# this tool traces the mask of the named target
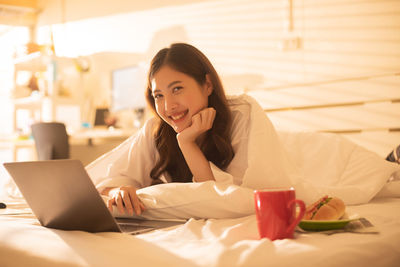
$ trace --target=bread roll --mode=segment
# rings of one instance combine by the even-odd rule
[[[331,197],[325,196],[319,200],[308,207],[307,206],[306,212],[303,219],[308,220],[337,220],[341,218],[344,214],[345,210],[345,206],[344,202],[340,199],[336,197]]]

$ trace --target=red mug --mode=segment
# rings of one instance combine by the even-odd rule
[[[255,207],[257,222],[260,238],[268,238],[272,240],[289,238],[293,238],[294,229],[303,217],[306,209],[305,204],[302,200],[296,199],[294,188],[286,189],[283,188],[279,189],[254,190]],[[301,210],[296,218],[296,212],[295,205],[297,203]]]

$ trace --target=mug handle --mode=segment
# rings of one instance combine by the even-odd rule
[[[288,203],[288,207],[289,209],[292,205],[297,203],[300,207],[300,211],[297,217],[296,218],[288,228],[287,231],[287,233],[291,233],[295,230],[294,229],[298,224],[303,217],[305,213],[306,209],[305,203],[301,200],[297,199],[294,199]]]

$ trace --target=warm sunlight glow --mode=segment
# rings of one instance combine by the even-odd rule
[[[0,120],[1,124],[0,131],[0,162],[10,161],[12,159],[10,146],[4,141],[12,132],[12,107],[10,99],[11,91],[13,87],[13,82],[14,58],[15,56],[24,52],[23,45],[29,41],[29,30],[25,27],[19,27],[4,25],[0,25]],[[3,192],[3,185],[5,181],[6,174],[4,169],[1,165],[0,172],[0,197]]]

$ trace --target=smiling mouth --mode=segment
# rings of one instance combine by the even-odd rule
[[[170,116],[168,117],[174,121],[174,122],[178,122],[184,118],[188,113],[187,109],[186,111],[176,114]]]

